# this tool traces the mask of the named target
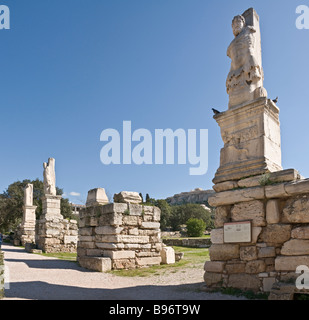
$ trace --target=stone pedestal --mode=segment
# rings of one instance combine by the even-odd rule
[[[35,212],[37,207],[35,206],[24,206],[23,209],[24,212],[23,217],[23,221],[20,227],[20,231],[21,235],[20,238],[21,244],[23,247],[27,243],[35,243],[35,232],[36,216]]]
[[[275,104],[270,100],[265,98],[261,98],[248,104],[245,104],[214,116],[214,118],[220,127],[224,146],[221,150],[220,159],[220,166],[217,171],[213,180],[214,184],[230,181],[238,180],[246,177],[282,170],[281,163],[281,145],[279,115],[279,110]]]
[[[59,219],[63,219],[63,217],[61,214],[61,196],[49,195],[48,194],[42,197],[42,208],[43,212],[42,213],[44,217],[44,218],[48,219],[54,217]]]

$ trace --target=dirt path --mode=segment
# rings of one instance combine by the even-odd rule
[[[106,273],[94,272],[80,267],[77,263],[46,257],[40,255],[27,253],[24,249],[5,244],[1,247],[5,255],[5,265],[9,272],[9,281],[10,289],[5,290],[6,300],[18,299],[45,300],[141,300],[220,300],[241,299],[235,297],[214,293],[201,292],[200,289],[203,284],[203,269],[186,268],[176,272],[167,272],[159,276],[153,276],[144,278],[138,277],[121,277]]]

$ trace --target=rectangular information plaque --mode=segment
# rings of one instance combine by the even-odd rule
[[[240,222],[224,223],[224,243],[230,243],[247,242],[247,243],[251,242],[251,221],[244,221]]]

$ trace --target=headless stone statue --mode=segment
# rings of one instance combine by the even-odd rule
[[[55,171],[55,159],[51,158],[49,158],[48,161],[48,163],[43,163],[44,173],[43,171],[44,194],[47,195],[56,195],[56,190]]]
[[[31,184],[27,184],[25,188],[24,189],[24,206],[28,207],[29,206],[33,206],[33,185]]]
[[[226,82],[227,93],[229,94],[229,108],[235,107],[244,103],[248,103],[261,97],[267,97],[267,93],[263,86],[263,78],[264,80],[262,65],[260,32],[258,15],[256,13],[253,9],[249,9],[242,15],[235,16],[232,22],[232,27],[235,38],[228,47],[227,54],[231,59],[231,67]]]

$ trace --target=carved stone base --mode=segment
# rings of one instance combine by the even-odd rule
[[[213,180],[214,184],[226,181],[237,180],[249,176],[282,170],[281,161],[281,145],[279,115],[279,110],[275,104],[270,100],[265,98],[260,98],[248,104],[240,106],[214,116],[221,129],[221,135],[224,142],[224,146],[221,150],[220,159],[220,166],[215,175]]]
[[[46,196],[42,197],[42,214],[43,214],[42,218],[51,218],[55,217],[56,218],[63,219],[63,217],[61,214],[61,196],[48,195],[44,195]]]

